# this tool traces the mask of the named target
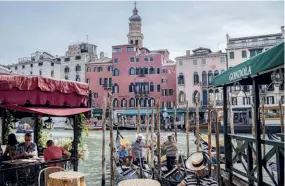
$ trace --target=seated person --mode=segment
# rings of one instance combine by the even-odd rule
[[[32,141],[32,137],[31,133],[26,133],[25,136],[25,142],[19,144],[16,149],[17,153],[16,157],[15,158],[15,159],[28,158],[37,157],[37,145],[33,142]]]
[[[6,157],[8,158],[6,159],[13,159],[17,158],[17,150],[16,152],[17,148],[18,142],[15,134],[13,133],[12,133],[8,135],[8,143],[5,150],[4,155]]]
[[[47,161],[58,160],[62,159],[63,154],[67,156],[68,159],[71,155],[71,153],[61,147],[55,146],[53,140],[48,140],[46,143],[47,149],[44,150],[44,160]],[[63,167],[64,165],[64,163],[59,163],[57,164],[50,164],[47,166],[58,166]]]
[[[119,159],[119,160],[121,163],[125,163],[125,161],[127,165],[129,163],[129,159],[125,157],[129,156],[129,153],[127,149],[126,151],[126,146],[125,145],[121,145],[120,151],[119,149],[117,152]]]

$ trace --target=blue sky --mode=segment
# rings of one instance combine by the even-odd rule
[[[111,57],[111,46],[121,44],[127,43],[128,19],[132,14],[133,2],[129,1],[120,2],[104,1],[100,2],[0,2],[0,64],[7,64],[16,63],[19,57],[29,57],[32,52],[39,51],[45,51],[58,56],[64,55],[69,44],[78,41],[86,41],[86,35],[89,34],[89,42],[98,45],[98,53],[102,51],[106,52],[108,57]],[[232,37],[247,36],[260,34],[281,33],[280,27],[284,24],[284,2],[260,1],[244,2],[218,2],[172,1],[142,2],[138,1],[137,7],[142,18],[142,31],[144,35],[144,45],[150,49],[168,49],[171,54],[171,59],[177,56],[184,55],[186,49],[192,50],[199,47],[208,47],[215,51],[218,49],[224,50],[226,39],[226,32]]]

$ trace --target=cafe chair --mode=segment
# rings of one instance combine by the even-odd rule
[[[42,185],[41,182],[41,176],[43,172],[45,176],[44,180],[44,184],[45,186],[47,185],[47,181],[50,174],[56,172],[65,171],[65,169],[61,167],[57,166],[53,167],[49,167],[42,169],[39,173],[38,180],[38,184],[39,186]]]

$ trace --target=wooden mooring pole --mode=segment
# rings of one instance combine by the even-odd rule
[[[146,118],[145,122],[146,130],[146,145],[148,145],[148,141],[149,131],[149,120],[148,109],[148,105],[147,103],[146,112]],[[149,164],[149,148],[147,148],[147,164]]]
[[[189,141],[189,126],[190,128],[189,123],[189,113],[188,106],[188,102],[187,100],[186,107],[186,115],[185,119],[186,118],[185,122],[186,126],[186,144],[187,158],[190,156]]]
[[[110,185],[113,186],[114,186],[114,147],[113,130],[113,96],[110,92],[109,94],[110,98],[110,105],[109,103],[110,107]]]
[[[159,176],[161,172],[161,151],[160,136],[160,100],[158,100],[157,103],[157,146],[158,162],[158,166]]]
[[[279,102],[280,116],[281,132],[284,133],[284,121],[283,112],[282,101],[280,100]]]
[[[208,97],[208,153],[210,161],[212,161],[212,156],[211,152],[212,148],[212,144],[211,139],[212,139],[211,134],[211,110],[210,97]],[[210,163],[208,166],[209,175],[211,175],[211,169],[212,165]]]
[[[215,103],[214,110],[214,119],[216,131],[215,130],[216,144],[216,152],[217,174],[217,180],[219,185],[221,185],[222,181],[221,183],[221,176],[220,159],[220,142],[219,138],[220,132],[220,124],[218,122],[218,113],[216,108],[216,104]],[[226,116],[225,116],[223,117],[228,117]]]
[[[199,110],[198,97],[198,93],[195,98],[196,106],[196,150],[198,153],[200,144],[200,138],[199,133],[200,135],[199,124]]]
[[[155,119],[154,114],[155,116],[154,109],[154,105],[152,102],[152,111],[151,126],[151,166],[153,170],[154,168],[154,125]]]
[[[106,126],[105,120],[106,114],[106,97],[104,97],[103,100],[103,104],[102,121],[102,130],[103,128],[102,133],[102,175],[101,186],[106,186],[106,166],[105,149],[105,142]]]
[[[264,104],[264,100],[262,101],[261,110],[262,125],[262,137],[264,141],[265,139],[265,113]],[[263,143],[262,146],[262,154],[263,158],[265,156],[266,148],[265,143]]]
[[[140,134],[141,132],[141,124],[140,111],[140,104],[138,104],[138,113],[137,118],[138,116],[137,121],[137,134]]]
[[[174,128],[175,140],[177,143],[177,130],[176,117],[176,105],[175,103],[174,110],[174,116],[173,120]]]

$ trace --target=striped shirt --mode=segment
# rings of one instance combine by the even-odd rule
[[[218,186],[217,182],[211,177],[207,176],[202,177],[198,178],[198,177],[194,175],[195,176],[190,175],[192,176],[188,176],[181,182],[187,186]]]
[[[166,141],[164,144],[166,151],[166,156],[172,157],[176,157],[177,149],[177,145],[173,142],[170,141]]]
[[[143,158],[143,154],[142,149],[145,148],[145,143],[142,141],[139,143],[136,141],[132,143],[131,147],[134,153],[135,158]]]

